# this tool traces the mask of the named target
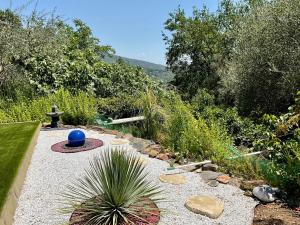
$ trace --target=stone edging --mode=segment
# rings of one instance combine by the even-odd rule
[[[40,123],[37,127],[29,144],[23,159],[20,165],[19,166],[16,176],[7,196],[7,198],[4,204],[2,211],[0,215],[0,225],[12,225],[14,220],[14,215],[18,204],[18,200],[21,193],[22,187],[24,183],[26,176],[27,170],[29,166],[36,143],[40,132],[41,125]]]

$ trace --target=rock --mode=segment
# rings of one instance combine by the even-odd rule
[[[242,178],[241,178],[233,177],[235,178],[231,178],[228,183],[230,185],[235,186],[239,188],[240,188],[242,180]]]
[[[210,163],[203,165],[202,168],[203,171],[212,171],[216,172],[218,169],[218,165]]]
[[[201,178],[206,182],[210,181],[211,180],[216,180],[219,175],[220,177],[221,173],[210,171],[202,171],[200,174]]]
[[[230,181],[231,178],[227,175],[225,174],[218,176],[216,180],[221,183],[226,184]]]
[[[254,187],[259,186],[266,184],[267,183],[263,180],[250,180],[246,181],[242,181],[241,184],[240,188],[244,190],[248,190],[252,191]]]
[[[124,136],[123,134],[123,138],[128,139],[126,140],[132,141],[134,139],[133,135],[129,134],[125,134]]]
[[[197,173],[201,173],[202,172],[202,168],[200,168],[194,171]]]
[[[167,153],[161,153],[157,155],[156,158],[164,161],[168,161],[169,159],[169,157]]]
[[[158,156],[159,154],[160,153],[156,150],[152,150],[154,149],[150,150],[150,152],[148,152],[149,156],[150,157],[154,158]]]
[[[131,141],[132,143],[130,144],[134,147],[132,148],[138,149],[136,150],[144,154],[148,154],[148,152],[153,148],[150,148],[151,143],[152,143],[151,141],[140,138],[137,138],[133,137]]]
[[[119,135],[119,131],[117,130],[111,130],[110,133],[112,135]]]
[[[254,196],[260,200],[261,201],[266,203],[275,201],[276,199],[276,193],[278,190],[277,188],[273,188],[267,185],[263,185],[261,186],[255,187],[252,192]]]
[[[209,180],[207,184],[212,187],[217,187],[219,184],[219,182],[215,180],[210,180],[210,182]]]
[[[195,213],[207,216],[210,218],[216,219],[217,218],[221,215],[224,209],[224,203],[219,199],[215,197],[211,196],[195,196],[188,198],[185,204],[185,207],[191,211]]]
[[[166,183],[177,185],[181,184],[185,184],[187,181],[186,177],[184,175],[180,174],[174,174],[166,175],[168,174],[163,174],[159,176],[160,181]]]
[[[251,191],[248,190],[244,192],[244,195],[248,197],[253,197],[253,195]]]

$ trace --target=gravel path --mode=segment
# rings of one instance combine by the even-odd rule
[[[58,199],[58,193],[63,191],[66,184],[70,183],[74,178],[80,176],[91,158],[99,153],[101,149],[108,147],[115,136],[106,134],[100,134],[94,131],[84,131],[87,137],[94,138],[98,138],[104,141],[104,146],[98,149],[85,152],[70,154],[55,153],[50,150],[51,145],[57,142],[65,140],[70,130],[58,130],[54,131],[41,131],[39,136],[38,143],[31,162],[19,201],[19,205],[16,211],[14,225],[61,225],[67,223],[69,216],[58,212],[59,208]],[[158,177],[168,165],[166,162],[150,158],[146,168],[149,170],[149,175],[152,180],[159,183],[166,191],[165,197],[169,202],[159,203],[159,207],[165,209],[159,225],[248,225],[252,224],[253,212],[256,202],[251,198],[244,196],[241,190],[233,186],[220,184],[218,187],[211,187],[204,183],[199,175],[195,173],[184,173],[188,180],[187,184],[177,186],[164,183],[160,183]],[[186,198],[192,195],[204,195],[216,196],[225,202],[225,208],[223,214],[217,219],[210,219],[207,217],[195,214],[186,209],[184,205]]]

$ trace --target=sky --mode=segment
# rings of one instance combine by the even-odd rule
[[[62,17],[67,23],[71,24],[73,19],[78,18],[90,26],[95,36],[100,39],[101,44],[110,45],[116,50],[116,54],[121,56],[138,59],[165,65],[165,57],[166,47],[162,37],[162,32],[164,28],[164,22],[169,18],[169,13],[175,10],[180,5],[189,16],[194,6],[201,8],[204,4],[208,7],[210,11],[216,11],[219,0],[39,0],[37,3],[37,11],[49,12],[55,9],[56,14]],[[0,9],[10,8],[15,9],[29,2],[29,0],[0,0]],[[34,9],[36,0],[31,2],[22,13],[27,14]]]

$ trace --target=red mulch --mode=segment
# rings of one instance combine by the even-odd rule
[[[92,138],[86,138],[85,143],[83,146],[75,147],[70,147],[66,144],[68,144],[68,141],[65,141],[57,143],[51,146],[51,150],[55,152],[66,153],[73,153],[85,151],[91,150],[99,147],[103,146],[104,143],[101,140]]]

